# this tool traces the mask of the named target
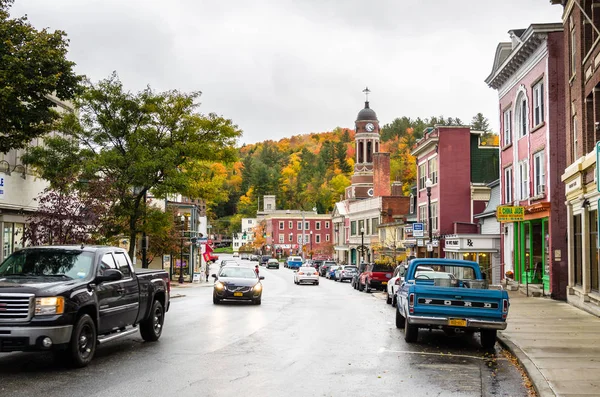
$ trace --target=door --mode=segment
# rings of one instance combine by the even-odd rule
[[[99,320],[98,329],[100,334],[105,333],[115,328],[118,328],[119,320],[119,309],[118,305],[119,297],[119,291],[120,286],[118,281],[111,282],[103,282],[97,285],[96,291],[99,311]],[[107,253],[103,255],[97,274],[99,276],[103,275],[104,271],[108,269],[117,269],[117,265],[111,253]]]
[[[125,326],[134,324],[136,321],[140,307],[140,295],[141,297],[138,281],[134,273],[128,258],[125,252],[115,252],[114,256],[116,260],[118,268],[123,274],[123,279],[119,281],[119,299],[117,304],[120,308],[119,315],[119,322],[120,326]],[[147,290],[142,294],[145,298],[144,301],[148,303],[148,292]]]

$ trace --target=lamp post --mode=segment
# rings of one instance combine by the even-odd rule
[[[428,205],[428,224],[429,244],[433,245],[432,244],[432,224],[431,201],[431,190],[433,183],[430,178],[427,178],[425,185],[427,191]],[[433,258],[433,247],[432,250],[428,252],[428,256],[429,258]]]
[[[361,263],[364,263],[364,255],[365,251],[364,242],[364,234],[365,230],[363,226],[360,230],[361,234]]]
[[[183,215],[182,214],[180,218],[182,223],[181,229],[180,248],[180,266],[179,283],[182,284],[184,283],[183,270],[183,253],[184,241],[185,221],[185,216]]]
[[[313,257],[313,249],[312,245],[313,241],[313,232],[311,229],[310,234],[310,258],[312,261]]]

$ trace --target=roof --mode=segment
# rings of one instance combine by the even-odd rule
[[[474,216],[476,219],[483,218],[495,216],[497,207],[500,205],[500,193],[501,195],[500,186],[500,180],[498,179],[486,185],[491,188],[490,196],[490,200],[489,200],[487,205],[483,212]]]
[[[373,110],[369,107],[369,103],[367,100],[365,103],[365,108],[363,109],[358,113],[356,121],[367,121],[365,120],[374,121],[378,121],[377,116],[374,110]]]

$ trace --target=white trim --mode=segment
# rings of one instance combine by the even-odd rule
[[[512,75],[498,90],[499,98],[501,99],[505,96],[518,84],[523,80],[526,76],[541,60],[543,58],[548,55],[547,43],[547,39],[544,39],[540,44],[538,48],[530,56],[529,60],[525,63],[515,72]]]
[[[546,124],[546,141],[548,150],[551,146],[551,131],[550,114],[549,110],[550,106],[549,99],[549,92],[550,90],[548,86],[549,56],[546,60],[546,65],[544,77],[543,79],[546,81],[545,99],[547,104],[545,108],[545,120],[549,120]],[[546,198],[549,203],[552,197],[551,193],[552,191],[550,172],[550,156],[546,154],[545,158],[546,162]]]

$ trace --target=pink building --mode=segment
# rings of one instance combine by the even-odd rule
[[[444,243],[446,236],[451,235],[455,238],[457,234],[479,232],[475,216],[483,211],[490,196],[490,189],[487,184],[497,179],[499,167],[498,148],[490,139],[482,138],[482,131],[471,131],[470,127],[460,126],[437,126],[426,130],[422,139],[417,142],[412,153],[416,158],[417,168],[417,222],[423,223],[425,229],[424,238],[417,238],[416,257],[426,257],[431,254],[435,257],[445,257]],[[461,258],[479,261],[479,253],[495,250],[490,242],[489,246],[475,247],[471,250],[456,252]],[[431,211],[432,254],[426,248],[429,241],[429,207]],[[430,198],[427,191],[428,180],[431,181]]]
[[[525,29],[509,30],[511,42],[500,43],[497,48],[492,71],[485,83],[498,91],[501,131],[500,135],[501,151],[501,205],[524,207],[524,221],[503,223],[501,240],[502,258],[505,270],[513,271],[516,281],[538,284],[555,297],[564,299],[567,285],[567,265],[565,192],[561,177],[566,165],[565,110],[564,102],[565,98],[563,27],[561,23],[549,24],[534,24]]]

